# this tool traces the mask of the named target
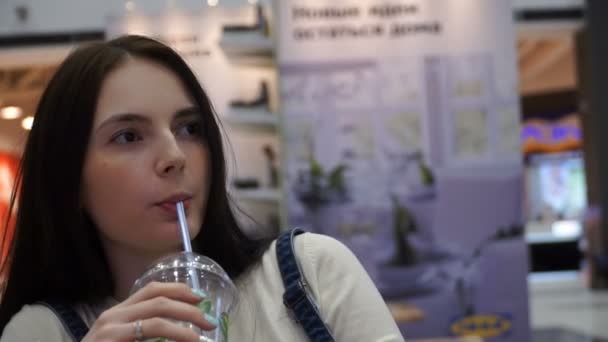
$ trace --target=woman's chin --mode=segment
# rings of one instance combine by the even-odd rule
[[[160,223],[157,223],[152,227],[142,234],[142,240],[146,241],[145,246],[147,250],[164,251],[171,251],[178,252],[184,250],[181,231],[177,222],[164,222]],[[199,229],[193,229],[190,226],[190,240],[194,239],[199,234]]]
[[[181,241],[173,243],[166,241],[158,242],[160,241],[150,241],[145,248],[145,253],[155,261],[163,258],[167,256],[181,252],[183,249],[181,243]]]

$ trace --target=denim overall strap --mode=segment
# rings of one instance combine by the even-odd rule
[[[283,296],[284,305],[293,313],[297,321],[303,328],[311,342],[333,342],[335,341],[329,329],[322,319],[317,305],[312,295],[309,291],[308,285],[296,257],[294,247],[294,237],[305,232],[300,229],[296,228],[282,234],[278,239],[276,245],[276,251],[279,268],[285,289]]]
[[[89,329],[77,312],[70,306],[58,301],[50,300],[38,302],[37,304],[43,305],[47,307],[55,313],[62,323],[75,342],[80,342],[88,332]]]

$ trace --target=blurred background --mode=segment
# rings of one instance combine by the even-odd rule
[[[61,61],[77,46],[130,32],[159,37],[186,37],[190,30],[199,34],[194,41],[176,41],[172,43],[196,69],[203,83],[228,75],[234,81],[208,86],[228,138],[230,189],[244,226],[252,234],[270,234],[298,224],[342,239],[360,256],[357,248],[382,250],[389,245],[407,254],[408,245],[421,256],[425,238],[420,229],[410,238],[396,228],[408,212],[424,228],[427,211],[448,212],[459,200],[483,203],[488,199],[466,191],[479,183],[463,186],[450,202],[440,193],[457,185],[449,182],[463,170],[450,153],[434,154],[432,120],[432,97],[419,108],[407,99],[406,82],[397,87],[403,121],[386,121],[398,125],[421,125],[419,147],[411,150],[388,149],[403,157],[403,169],[394,168],[382,176],[394,189],[408,181],[405,170],[410,162],[417,166],[425,185],[415,191],[423,197],[437,190],[439,200],[427,210],[423,201],[408,202],[404,196],[380,199],[392,211],[367,213],[359,206],[349,212],[342,203],[360,203],[355,184],[348,202],[339,190],[325,195],[306,192],[312,153],[307,141],[322,147],[330,144],[333,131],[318,133],[332,125],[345,134],[339,145],[356,146],[335,152],[355,172],[364,171],[365,151],[376,151],[372,133],[357,127],[375,127],[385,108],[356,121],[307,120],[310,107],[292,94],[305,94],[300,76],[311,62],[295,57],[299,40],[292,33],[298,7],[305,6],[299,1],[227,0],[54,0],[0,0],[0,218],[5,219],[18,163],[42,93]],[[608,2],[599,0],[504,0],[500,12],[491,14],[504,20],[508,29],[497,46],[505,46],[505,54],[514,53],[512,74],[506,78],[517,80],[515,107],[509,107],[517,122],[489,130],[487,141],[506,132],[515,137],[516,163],[507,158],[491,165],[498,171],[516,166],[519,179],[494,192],[496,196],[517,187],[508,205],[518,219],[496,223],[513,226],[496,232],[520,239],[524,248],[498,266],[511,262],[525,268],[525,276],[513,275],[513,281],[526,289],[511,295],[525,301],[530,331],[518,341],[608,341],[608,233],[608,223],[601,215],[608,207],[608,182],[603,181],[608,172],[604,134],[608,130],[607,73],[608,41],[602,38],[608,27]],[[382,287],[384,276],[402,282],[407,273],[389,273],[381,266],[363,264],[379,286],[406,337],[410,331],[421,341],[516,341],[516,335],[484,334],[480,326],[461,335],[452,319],[443,333],[429,333],[434,310],[443,311],[448,303],[417,300],[420,287],[393,295],[393,289]],[[317,70],[354,70],[360,84],[375,84],[366,94],[388,82],[379,65],[391,65],[389,71],[407,71],[414,88],[430,93],[431,62],[403,63],[397,49],[368,69],[369,55],[352,52],[363,64],[347,67],[344,57],[321,52],[311,58]],[[408,5],[425,9],[420,18],[432,17],[434,1],[313,1],[316,7],[395,4],[394,11],[408,11]],[[443,259],[451,262],[459,252],[448,242],[449,231],[442,231],[434,220],[433,231]],[[471,0],[442,0],[465,8],[457,15],[467,21],[467,11],[484,14],[488,5]],[[380,215],[391,218],[386,229],[344,224]],[[317,155],[318,166],[338,177],[342,171],[333,156]],[[341,119],[344,106],[332,97],[323,99],[327,113]],[[477,115],[468,111],[462,120],[465,137],[475,135]],[[501,74],[494,71],[492,81],[477,83],[479,94],[501,82]],[[477,287],[492,287],[480,265]],[[479,74],[484,80],[491,70],[472,71],[468,63],[465,75]],[[485,21],[472,21],[468,29],[477,33],[491,28],[474,25]],[[460,245],[465,252],[482,254],[482,248]],[[319,219],[330,227],[336,219],[335,229],[317,230]],[[407,44],[414,47],[434,38],[421,37]],[[456,234],[485,234],[460,231],[458,224],[449,228]],[[207,18],[205,31],[197,27],[199,17]],[[449,76],[452,61],[439,62]],[[309,7],[307,17],[323,16]],[[353,26],[368,19],[352,16]],[[385,221],[373,218],[370,222],[380,226]],[[452,14],[439,13],[439,22]],[[373,98],[368,106],[375,108],[378,98]],[[475,161],[474,168],[490,167]],[[406,116],[417,110],[428,114]],[[303,160],[289,159],[300,152]],[[379,260],[386,256],[377,253],[372,255]],[[468,310],[463,317],[476,317]],[[318,76],[311,70],[305,77]],[[400,202],[407,211],[397,210]],[[402,193],[412,194],[412,186]],[[488,207],[499,212],[506,208]],[[480,65],[481,58],[470,65]],[[417,75],[418,67],[426,73]],[[449,220],[436,215],[435,220]],[[330,64],[343,63],[333,69]],[[502,309],[485,309],[493,313]]]

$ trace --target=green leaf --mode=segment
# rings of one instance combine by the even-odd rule
[[[435,181],[434,178],[432,170],[421,160],[420,160],[418,165],[420,172],[422,184],[429,186],[433,185]]]
[[[321,165],[316,159],[312,158],[310,160],[310,169],[311,177],[314,179],[322,178],[324,175],[324,171]]]
[[[220,319],[220,327],[223,338],[224,341],[228,341],[228,331],[230,324],[230,320],[229,316],[225,313],[222,313]]]
[[[212,302],[209,300],[204,300],[198,304],[198,308],[204,313],[210,314],[212,310]]]
[[[346,193],[346,187],[344,181],[344,174],[347,168],[346,165],[338,165],[332,170],[328,176],[328,184],[329,188],[340,193]]]

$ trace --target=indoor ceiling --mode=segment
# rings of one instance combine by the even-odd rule
[[[520,88],[521,95],[525,95],[576,88],[577,84],[576,79],[576,64],[574,40],[573,34],[559,36],[549,35],[544,37],[536,35],[530,36],[521,35],[518,40],[517,46],[518,50],[518,61]]]
[[[56,69],[57,65],[37,65],[35,66],[0,67],[0,107],[11,106],[16,106],[22,109],[23,113],[22,117],[18,119],[6,120],[0,119],[0,134],[3,138],[4,148],[10,152],[18,153],[22,146],[27,133],[21,126],[21,119],[28,116],[33,116],[39,99],[42,92]]]
[[[575,28],[570,27],[558,29],[554,27],[541,27],[533,26],[518,30],[518,40],[517,44],[520,87],[520,92],[524,95],[534,94],[559,90],[576,88],[576,65],[574,43],[574,36]],[[59,62],[67,54],[68,48],[63,48],[57,51],[49,49],[41,49],[34,54],[25,51],[22,58],[18,52],[13,51],[14,55],[0,51],[0,107],[7,106],[18,106],[22,108],[25,116],[32,115],[35,111],[40,95],[55,70]],[[21,127],[21,119],[5,120],[0,119],[0,150],[11,153],[19,154],[28,132]],[[27,59],[32,54],[35,60],[44,61],[37,63]]]

